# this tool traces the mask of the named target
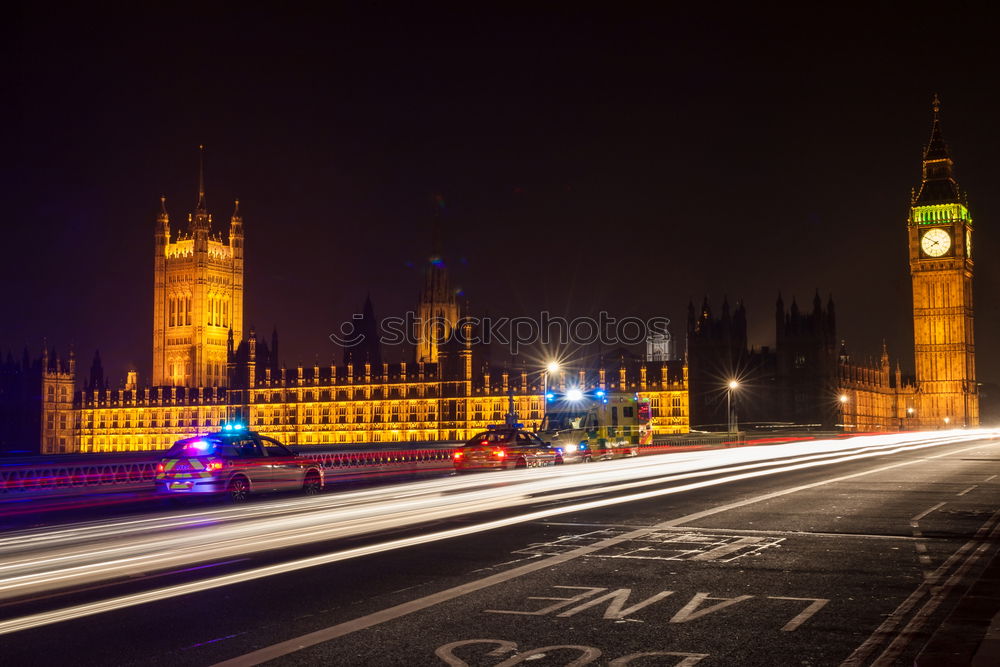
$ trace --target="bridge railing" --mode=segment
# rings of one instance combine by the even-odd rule
[[[0,499],[35,493],[44,494],[140,490],[151,487],[156,474],[156,465],[163,455],[163,450],[130,453],[66,455],[51,457],[25,457],[17,459],[0,460]],[[318,461],[323,467],[328,483],[339,478],[356,478],[380,474],[406,474],[451,469],[452,453],[461,442],[406,443],[402,446],[388,446],[384,443],[371,443],[336,446],[317,445],[292,447],[301,456]],[[746,444],[745,434],[709,433],[694,434],[654,436],[653,443],[639,447],[640,456],[687,448],[697,449],[731,446]]]
[[[74,492],[79,490],[108,491],[125,491],[151,487],[156,474],[156,465],[163,456],[163,451],[137,452],[132,455],[114,454],[71,455],[58,457],[24,457],[16,460],[0,461],[0,498],[32,492]],[[452,451],[460,443],[454,442],[423,443],[416,447],[387,447],[373,444],[338,447],[309,446],[294,448],[300,456],[318,461],[322,466],[327,476],[358,475],[389,471],[402,473],[450,467]]]

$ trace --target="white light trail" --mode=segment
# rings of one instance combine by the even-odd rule
[[[27,598],[49,592],[264,551],[372,533],[488,510],[517,508],[543,500],[547,503],[600,495],[597,499],[551,507],[523,514],[224,575],[205,581],[176,586],[0,623],[0,634],[60,620],[227,585],[332,562],[554,516],[794,470],[997,436],[995,432],[982,430],[890,435],[650,456],[595,464],[444,478],[365,490],[194,512],[162,514],[132,519],[25,531],[0,538],[0,599]],[[635,489],[675,482],[680,484],[641,492]]]

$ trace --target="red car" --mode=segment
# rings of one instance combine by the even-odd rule
[[[478,434],[453,453],[454,469],[459,472],[475,469],[494,469],[523,468],[563,464],[562,452],[541,440],[536,434],[517,427],[497,427]]]

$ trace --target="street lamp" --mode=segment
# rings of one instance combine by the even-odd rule
[[[841,411],[840,424],[842,428],[846,429],[848,424],[847,417],[847,405],[849,401],[849,397],[845,392],[839,395],[838,399],[841,405]]]
[[[739,382],[733,378],[727,385],[727,432],[732,433],[734,430],[734,424],[738,429],[738,422],[735,416],[734,410],[732,408],[732,394],[739,386]]]
[[[560,368],[560,364],[554,360],[547,364],[543,372],[543,404],[548,401],[548,383],[549,375],[557,373]]]

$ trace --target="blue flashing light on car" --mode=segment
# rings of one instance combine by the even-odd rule
[[[550,392],[546,394],[546,399],[549,401],[553,401],[555,398],[555,394]]]
[[[211,448],[211,444],[204,440],[197,440],[186,445],[186,449],[201,451],[205,451]]]

